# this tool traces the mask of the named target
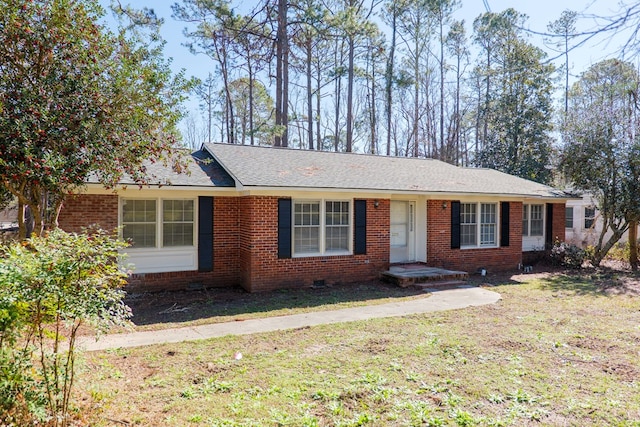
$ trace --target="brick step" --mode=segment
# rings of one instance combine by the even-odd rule
[[[411,286],[417,284],[424,284],[430,287],[430,284],[437,282],[460,281],[467,281],[468,273],[460,271],[455,271],[433,268],[412,268],[410,269],[400,267],[394,268],[381,274],[382,279],[390,283],[394,283],[401,287]]]
[[[460,280],[441,280],[439,281],[434,281],[419,283],[415,283],[409,286],[420,289],[426,291],[435,290],[439,290],[452,288],[463,287],[470,287],[466,281]]]

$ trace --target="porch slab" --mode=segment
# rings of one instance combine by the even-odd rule
[[[433,287],[440,286],[441,282],[445,287],[453,283],[457,284],[466,281],[468,277],[468,273],[463,271],[458,271],[426,266],[423,264],[403,264],[391,266],[389,270],[382,273],[382,279],[391,283],[395,283],[399,286],[404,287],[421,284],[428,284],[428,287]]]

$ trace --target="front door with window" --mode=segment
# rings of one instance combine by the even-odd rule
[[[390,214],[390,262],[395,263],[412,262],[416,260],[415,253],[415,203],[406,201],[391,201]]]

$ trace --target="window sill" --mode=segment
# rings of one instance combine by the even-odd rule
[[[324,257],[348,256],[353,255],[353,253],[348,251],[334,251],[336,252],[314,253],[309,253],[297,254],[293,253],[292,258],[301,258]]]
[[[159,247],[161,248],[155,247],[128,247],[122,250],[125,252],[161,252],[165,251],[188,250],[195,250],[197,246],[177,246]]]
[[[496,249],[500,247],[501,246],[495,245],[484,245],[482,246],[461,246],[460,249],[463,250],[483,249]]]

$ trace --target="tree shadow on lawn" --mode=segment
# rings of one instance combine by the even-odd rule
[[[569,292],[578,295],[584,295],[603,296],[607,297],[617,295],[625,295],[636,296],[640,295],[640,276],[636,273],[624,270],[608,267],[601,267],[597,268],[589,267],[578,270],[566,270],[562,273],[550,275],[546,277],[540,278],[540,288],[544,290],[550,290],[556,292]]]
[[[256,293],[249,293],[239,287],[217,288],[198,290],[132,294],[128,295],[125,302],[131,307],[133,314],[132,322],[138,326],[167,323],[179,323],[218,317],[223,321],[241,320],[258,317],[254,314],[282,311],[275,315],[285,315],[291,312],[311,311],[319,306],[341,305],[337,308],[359,305],[366,300],[372,304],[390,302],[394,299],[401,298],[424,296],[424,290],[409,287],[403,288],[380,281],[372,281],[352,284],[342,284],[317,288],[290,289]]]

